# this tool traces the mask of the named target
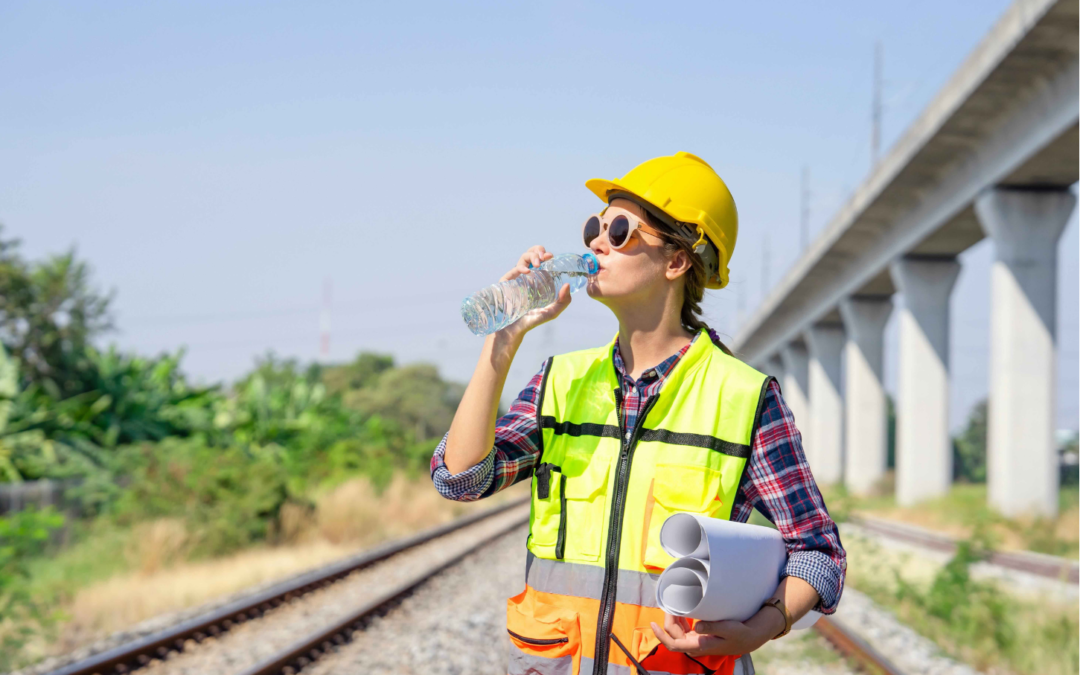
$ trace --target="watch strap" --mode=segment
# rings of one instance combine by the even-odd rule
[[[785,621],[785,626],[782,632],[772,638],[773,640],[784,636],[790,632],[793,623],[792,618],[781,598],[771,598],[763,603],[762,607],[769,606],[774,607],[782,613]]]

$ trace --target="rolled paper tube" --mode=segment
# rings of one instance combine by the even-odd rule
[[[661,546],[668,554],[675,558],[691,557],[703,560],[709,560],[709,548],[701,526],[691,514],[683,513],[676,513],[666,519],[662,526],[659,537]]]
[[[664,587],[662,591],[657,591],[663,595],[663,606],[673,608],[670,613],[686,616],[695,609],[702,600],[709,576],[709,571],[706,562],[693,558],[681,558],[668,567],[664,574]]]
[[[657,585],[657,603],[669,614],[709,621],[730,620],[744,621],[755,614],[776,589],[787,560],[787,551],[782,537],[774,529],[686,513],[678,513],[669,517],[662,526],[660,538],[661,547],[676,559],[660,576]],[[809,628],[821,614],[811,611],[792,626],[797,629]]]

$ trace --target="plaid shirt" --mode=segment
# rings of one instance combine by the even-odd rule
[[[804,579],[819,593],[820,601],[816,609],[826,614],[834,613],[840,599],[846,571],[846,553],[841,544],[837,527],[828,513],[801,446],[801,437],[792,414],[782,398],[779,386],[774,380],[767,389],[764,408],[730,518],[736,522],[746,522],[754,507],[773,523],[784,538],[788,551],[788,561],[783,575]],[[446,435],[435,449],[430,468],[435,488],[446,498],[459,501],[471,501],[484,498],[531,476],[538,453],[541,435],[537,422],[537,405],[545,362],[537,375],[532,378],[505,415],[497,420],[494,448],[480,463],[457,474],[450,474],[444,463]],[[617,340],[612,357],[621,381],[627,430],[633,430],[646,400],[659,391],[666,377],[688,349],[689,345],[657,366],[646,370],[636,382],[626,373]],[[717,333],[709,329],[710,339],[719,344]]]

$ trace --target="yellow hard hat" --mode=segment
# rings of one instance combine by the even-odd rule
[[[699,247],[707,238],[717,249],[718,264],[715,274],[710,274],[705,287],[715,289],[726,287],[729,279],[728,263],[736,243],[738,228],[738,218],[735,203],[726,185],[712,167],[699,157],[685,152],[679,152],[674,155],[657,157],[638,165],[621,178],[612,180],[594,179],[586,181],[586,187],[607,203],[619,193],[625,193],[649,204],[676,221],[695,225],[699,236],[694,248],[701,253],[705,247]]]

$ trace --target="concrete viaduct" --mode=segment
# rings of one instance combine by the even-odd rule
[[[1078,181],[1078,0],[1016,0],[742,328],[731,346],[747,361],[778,377],[804,438],[804,448],[819,483],[843,483],[856,493],[866,493],[886,472],[886,401],[883,386],[883,332],[896,292],[904,297],[899,323],[896,453],[896,498],[907,505],[948,491],[952,477],[952,453],[948,429],[949,373],[949,297],[960,268],[956,255],[988,236],[997,250],[991,274],[990,409],[988,448],[988,492],[991,505],[1004,514],[1057,512],[1058,473],[1054,434],[1056,245],[1076,202],[1071,186]]]

